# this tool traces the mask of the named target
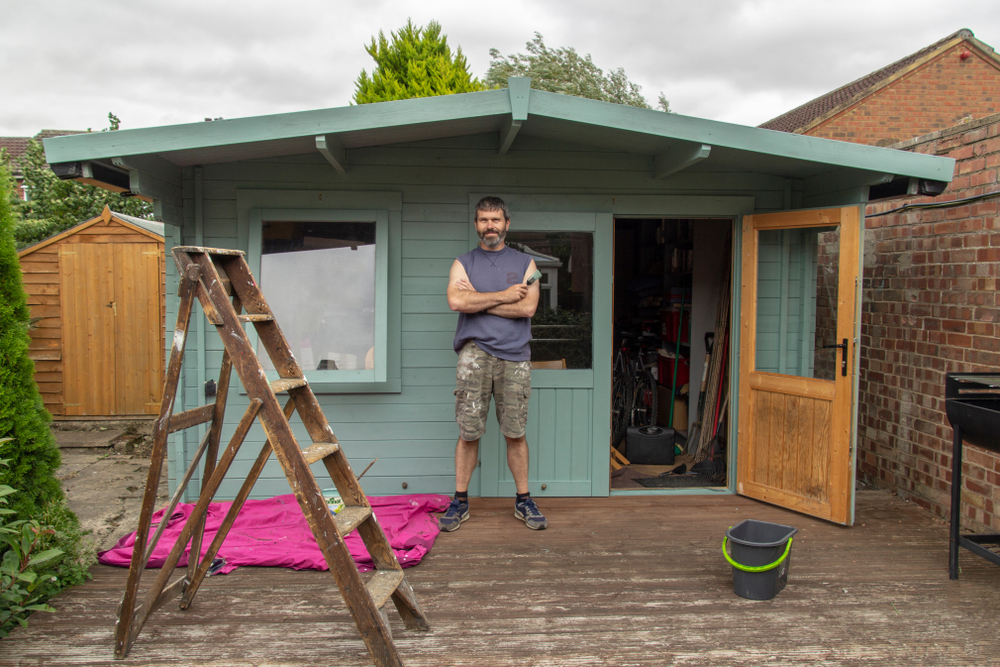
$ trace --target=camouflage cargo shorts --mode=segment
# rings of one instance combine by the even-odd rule
[[[461,439],[468,441],[477,440],[485,433],[491,394],[496,402],[496,413],[501,432],[507,437],[518,438],[525,434],[529,400],[531,392],[530,375],[531,361],[516,362],[499,359],[480,349],[475,343],[470,341],[466,343],[460,351],[457,365],[456,398],[456,419],[459,425]]]

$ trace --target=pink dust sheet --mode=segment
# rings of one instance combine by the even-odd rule
[[[327,570],[327,565],[293,493],[264,500],[249,500],[245,503],[217,555],[225,561],[220,573],[228,573],[240,566],[259,566]],[[445,511],[450,501],[449,496],[433,494],[415,494],[402,496],[368,497],[379,524],[383,529],[398,560],[403,568],[415,566],[431,548],[439,531],[437,520],[431,513]],[[147,567],[161,568],[194,508],[194,504],[179,504],[170,518],[163,534],[154,550]],[[134,531],[120,540],[112,549],[99,553],[99,562],[106,565],[129,567],[136,535]],[[230,501],[209,504],[201,553],[206,553],[230,507]],[[360,571],[373,570],[371,558],[356,531],[344,539]],[[165,509],[153,514],[150,538],[154,535]],[[189,543],[178,564],[183,567],[187,564],[190,551]]]

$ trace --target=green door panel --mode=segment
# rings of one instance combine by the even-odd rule
[[[611,336],[611,309],[613,249],[612,236],[613,221],[610,214],[578,213],[518,213],[515,219],[518,230],[534,231],[565,230],[593,233],[592,369],[534,370],[526,434],[529,450],[529,490],[538,497],[608,495],[610,420]],[[514,497],[515,485],[506,461],[506,446],[496,421],[494,405],[480,447],[479,494],[488,497]]]

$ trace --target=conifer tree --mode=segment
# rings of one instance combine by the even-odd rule
[[[0,458],[9,459],[9,465],[0,469],[0,483],[9,485],[18,491],[10,497],[10,508],[18,514],[15,518],[29,519],[36,516],[45,505],[63,498],[61,487],[54,474],[60,463],[60,455],[48,424],[51,418],[45,409],[33,377],[34,365],[28,354],[30,339],[28,332],[29,312],[13,235],[14,222],[8,193],[14,182],[6,166],[0,165],[0,437],[13,439],[0,445]]]
[[[366,49],[378,65],[370,75],[363,69],[356,82],[355,103],[359,104],[487,90],[485,85],[469,73],[467,62],[459,46],[453,55],[439,23],[432,21],[424,28],[417,27],[409,19],[406,25],[397,32],[392,32],[390,41],[380,30],[377,41],[374,37]]]

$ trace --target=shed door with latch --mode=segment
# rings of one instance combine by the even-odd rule
[[[160,246],[154,242],[129,244],[65,244],[60,247],[60,290],[62,309],[64,385],[64,406],[66,416],[97,416],[157,414],[161,389],[162,353],[160,349],[159,264]]]
[[[737,481],[737,493],[845,525],[853,522],[853,451],[857,330],[858,279],[860,264],[860,215],[857,207],[746,216],[743,220]]]
[[[532,323],[532,362],[558,362],[556,366],[536,367],[531,374],[531,393],[526,431],[530,454],[529,487],[535,497],[608,495],[610,411],[593,406],[610,406],[611,364],[610,350],[612,239],[613,224],[610,214],[594,213],[518,212],[506,239],[532,256],[542,274],[542,299]],[[515,495],[515,483],[506,462],[506,446],[494,416],[490,416],[480,447],[481,465],[473,477],[474,491],[485,497],[509,497]],[[473,229],[469,240],[471,245],[479,241]]]

